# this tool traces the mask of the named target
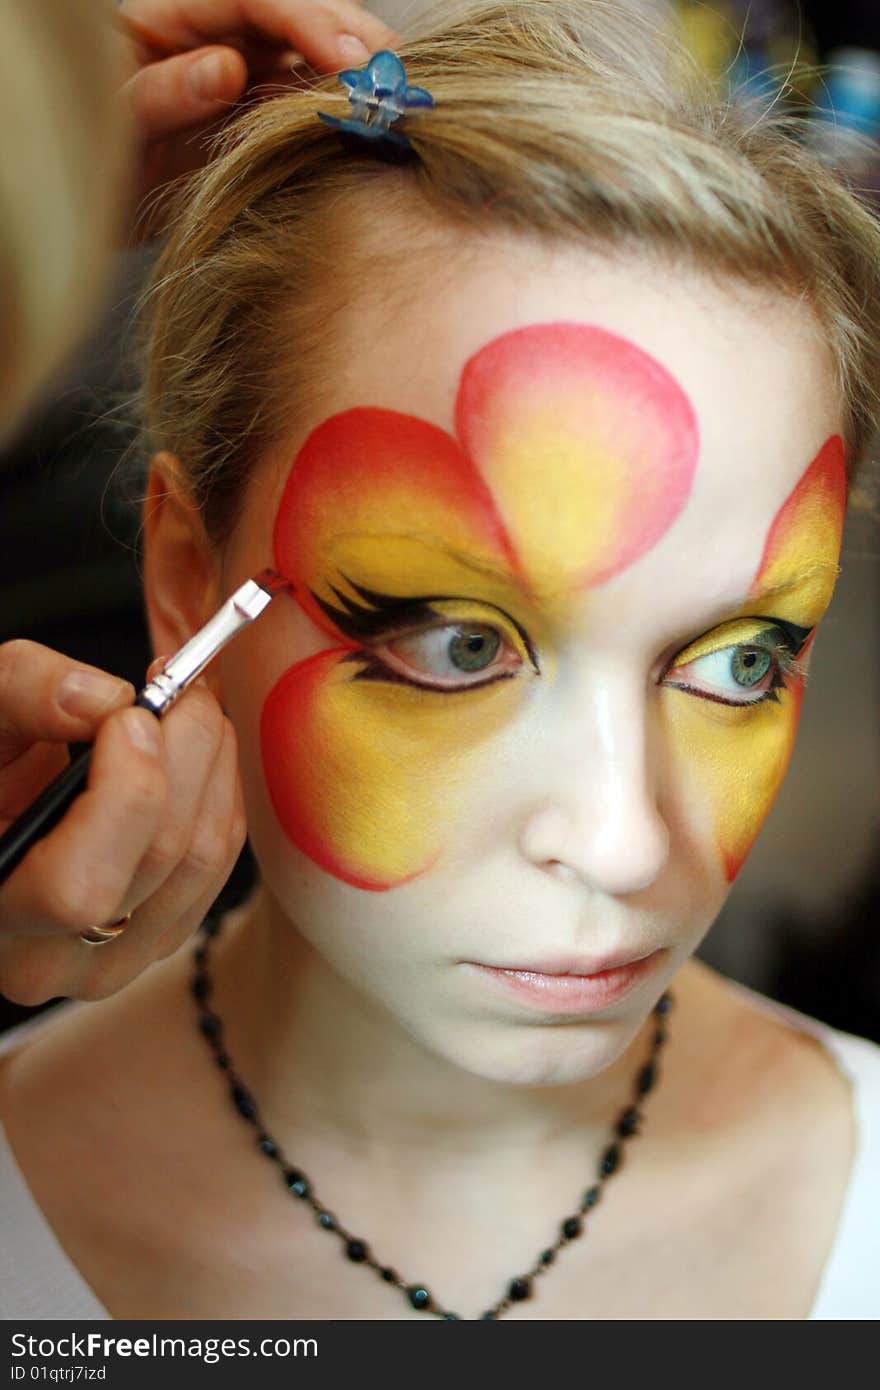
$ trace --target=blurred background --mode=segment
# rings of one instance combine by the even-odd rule
[[[817,642],[799,739],[786,783],[722,913],[698,953],[703,959],[734,979],[843,1029],[880,1040],[880,587],[878,580],[880,510],[869,479],[847,522],[839,587]],[[100,328],[0,459],[3,481],[0,509],[0,641],[24,635],[141,683],[149,656],[141,602],[138,557],[139,473],[136,432],[128,404],[138,385],[130,344],[133,310],[152,253],[148,248],[121,256],[117,281]],[[769,98],[794,111],[809,107],[817,118],[812,138],[856,185],[880,200],[880,0],[631,0],[659,17],[675,16],[695,57],[736,102],[765,104]],[[369,7],[401,32],[419,0],[368,0]],[[226,892],[230,902],[246,890],[252,869],[245,853]],[[0,999],[0,1029],[32,1013]]]

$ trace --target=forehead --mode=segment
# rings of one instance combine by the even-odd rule
[[[394,411],[426,421],[454,437],[456,402],[462,370],[471,358],[500,336],[530,325],[560,322],[595,326],[633,344],[668,371],[691,405],[699,433],[698,463],[689,502],[665,537],[629,572],[617,576],[610,585],[622,599],[630,583],[653,585],[673,569],[709,594],[716,585],[719,597],[753,576],[773,517],[827,437],[841,428],[830,360],[810,308],[775,291],[712,278],[691,267],[674,267],[643,255],[607,257],[505,237],[467,245],[465,255],[457,254],[455,243],[402,266],[392,285],[367,285],[352,298],[330,329],[340,344],[339,363],[288,445],[275,454],[275,506],[299,448],[311,431],[329,417],[359,405]],[[625,430],[641,416],[638,388],[628,393],[625,380],[609,404],[608,428]],[[554,372],[534,363],[547,395],[547,418],[567,409],[564,391],[554,400]],[[546,472],[553,459],[538,446],[519,466]]]

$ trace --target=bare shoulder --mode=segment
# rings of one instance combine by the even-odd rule
[[[799,1116],[814,1123],[821,1120],[842,1136],[844,1149],[854,1141],[853,1099],[850,1084],[821,1040],[776,1012],[774,1002],[743,991],[699,960],[692,960],[685,968],[688,1019],[682,1044],[692,1063],[702,1058],[703,1085],[694,1092],[703,1108],[735,1127],[739,1123],[760,1123],[775,1129]]]
[[[763,1212],[770,1230],[776,1230],[785,1250],[800,1261],[806,1290],[810,1285],[809,1271],[818,1279],[832,1245],[846,1196],[859,1140],[852,1087],[820,1039],[773,1012],[772,1002],[742,992],[700,962],[693,962],[698,1013],[715,1017],[718,1043],[714,1078],[707,1076],[699,1093],[704,1118],[718,1118],[727,1149],[730,1181],[745,1175],[758,1213]]]
[[[821,1043],[734,986],[701,962],[693,960],[682,967],[672,987],[675,1002],[650,1131],[656,1170],[631,1197],[637,1211],[629,1257],[621,1263],[619,1283],[610,1283],[601,1316],[634,1316],[630,1309],[650,1309],[651,1318],[807,1319],[835,1240],[851,1176],[857,1141],[851,1088]],[[655,1195],[657,1172],[662,1172],[667,1202],[658,1206]],[[638,1287],[632,1286],[633,1267],[645,1272]]]
[[[62,1008],[0,1059],[0,1118],[11,1150],[37,1204],[65,1251],[100,1297],[107,1280],[101,1277],[104,1264],[113,1267],[121,1231],[136,1236],[138,1224],[156,1210],[161,1174],[167,1173],[167,1152],[162,1139],[194,1112],[187,1077],[202,1059],[194,1033],[181,966],[174,957],[162,963],[119,994],[100,1002]]]
[[[700,961],[692,961],[691,965],[706,1007],[717,1011],[724,1019],[727,1027],[741,1039],[741,1047],[728,1049],[733,1063],[739,1060],[750,1070],[763,1061],[770,1070],[772,1079],[784,1079],[792,1085],[817,1085],[830,1097],[846,1098],[849,1094],[849,1086],[832,1056],[818,1037],[791,1021],[773,1000],[741,989]]]
[[[0,1119],[21,1138],[32,1122],[51,1114],[57,1141],[73,1143],[78,1135],[91,1144],[112,1126],[118,1134],[120,1109],[144,1111],[151,1088],[140,1085],[147,1077],[161,1090],[163,1073],[180,1072],[180,1050],[193,1029],[186,1030],[186,985],[176,983],[183,964],[175,957],[146,973],[125,990],[102,1002],[64,1006],[40,1023],[0,1059]],[[139,1107],[130,1106],[132,1094],[139,1094]]]

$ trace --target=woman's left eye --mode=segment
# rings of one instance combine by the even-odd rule
[[[666,673],[663,683],[723,704],[738,705],[758,704],[770,699],[778,700],[777,690],[784,684],[784,676],[798,673],[800,668],[795,654],[781,630],[771,630],[762,635],[762,640],[725,647],[678,666],[673,665]]]
[[[489,624],[467,622],[447,624],[395,637],[380,647],[372,648],[372,654],[393,670],[412,679],[413,683],[439,689],[463,689],[514,676],[523,663],[522,656],[499,629]]]

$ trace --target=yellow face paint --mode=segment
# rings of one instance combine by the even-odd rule
[[[584,588],[602,583],[654,547],[687,502],[698,455],[696,420],[688,399],[664,367],[626,339],[585,324],[533,325],[501,336],[472,357],[462,372],[455,413],[457,439],[427,421],[386,410],[359,407],[331,417],[313,430],[295,459],[275,521],[275,565],[295,586],[296,600],[336,645],[287,671],[265,702],[261,728],[263,764],[273,804],[289,839],[329,872],[360,888],[385,889],[425,871],[440,853],[466,784],[478,775],[494,736],[514,718],[538,673],[525,634]],[[451,652],[477,658],[494,630],[503,655],[490,661],[465,688],[437,687],[436,664],[449,666]]]
[[[811,627],[817,624],[830,603],[839,570],[838,564],[847,494],[844,445],[840,436],[832,436],[823,446],[777,515],[770,529],[761,563],[750,593],[751,611],[764,612],[763,603],[780,604],[777,595],[766,595],[769,589],[785,588],[785,612],[803,626]]]
[[[670,735],[682,764],[694,767],[697,797],[713,817],[725,878],[734,880],[779,790],[793,748],[805,688],[799,666],[812,644],[811,632],[830,603],[836,578],[846,498],[845,460],[842,441],[835,435],[823,446],[774,519],[743,614],[693,642],[673,660],[662,695]],[[798,659],[792,664],[783,645],[778,661],[778,682],[765,699],[755,703],[745,658],[774,648],[773,625],[760,617],[773,614],[789,631],[788,654]],[[727,662],[726,681],[719,694],[718,674]],[[714,668],[709,676],[698,669],[698,663]],[[741,704],[726,703],[732,700],[752,700]],[[777,628],[775,642],[785,634]]]

